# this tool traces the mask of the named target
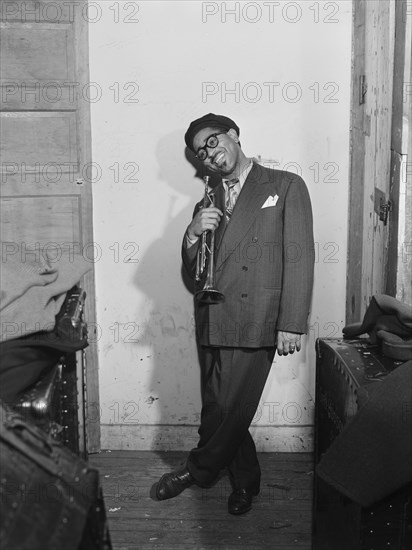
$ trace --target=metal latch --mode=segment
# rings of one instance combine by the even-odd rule
[[[379,220],[383,222],[386,227],[387,224],[389,213],[392,209],[392,202],[386,199],[385,193],[379,189],[375,187],[374,204],[374,211],[378,214]]]
[[[389,202],[380,205],[379,220],[383,221],[384,225],[387,225],[388,217],[389,213],[392,209],[392,204],[390,200],[387,201]]]

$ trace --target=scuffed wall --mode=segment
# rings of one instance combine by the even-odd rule
[[[315,220],[316,260],[315,283],[309,331],[302,353],[286,358],[276,358],[253,425],[259,450],[308,450],[312,448],[315,351],[316,337],[338,335],[344,323],[349,145],[351,45],[351,2],[99,2],[90,2],[90,62],[93,156],[95,176],[93,185],[96,276],[102,448],[125,449],[188,449],[195,445],[200,411],[199,372],[194,336],[192,299],[181,273],[180,249],[182,236],[191,217],[194,204],[203,196],[202,181],[185,155],[183,135],[190,121],[208,112],[227,114],[239,123],[243,150],[268,164],[300,173],[307,183],[311,195]]]

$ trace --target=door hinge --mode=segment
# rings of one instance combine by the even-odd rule
[[[363,105],[366,101],[365,97],[367,92],[367,88],[366,77],[365,75],[361,75],[359,79],[359,105]]]

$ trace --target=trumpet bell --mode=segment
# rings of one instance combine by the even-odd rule
[[[224,294],[214,289],[201,289],[195,293],[195,299],[200,302],[208,304],[215,304],[224,302],[225,298]]]

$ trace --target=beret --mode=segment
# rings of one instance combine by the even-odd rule
[[[236,123],[232,120],[226,116],[209,113],[198,119],[192,121],[185,135],[185,142],[188,148],[193,151],[193,140],[196,134],[201,130],[208,127],[213,128],[221,128],[229,130],[232,129],[236,130],[237,134],[240,135],[240,130]]]

